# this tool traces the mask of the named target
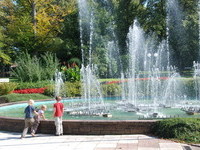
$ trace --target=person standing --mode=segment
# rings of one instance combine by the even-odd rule
[[[25,115],[25,124],[21,137],[21,139],[25,137],[28,131],[28,129],[32,127],[34,123],[34,114],[37,115],[39,114],[36,112],[34,106],[33,108],[34,102],[31,98],[28,102],[28,106],[26,107],[24,111]],[[34,136],[34,133],[31,132],[31,135]]]
[[[56,133],[57,136],[63,135],[63,131],[62,118],[64,110],[64,106],[62,102],[61,104],[61,99],[63,99],[59,96],[56,96],[56,103],[53,104],[54,112],[53,110],[53,115],[55,119]]]

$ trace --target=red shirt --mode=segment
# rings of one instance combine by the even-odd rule
[[[57,102],[59,103],[54,103],[53,107],[54,107],[55,110],[54,117],[61,117],[63,114],[63,110],[64,106],[63,103]]]

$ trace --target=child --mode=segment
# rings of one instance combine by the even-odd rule
[[[44,111],[46,111],[47,107],[46,105],[42,105],[41,108],[42,109],[39,109],[37,113],[39,114],[37,115],[35,115],[34,118],[35,121],[31,129],[32,136],[35,136],[35,134],[37,130],[40,123],[41,117],[43,120],[47,120],[45,118]]]
[[[54,110],[53,115],[55,119],[56,133],[57,136],[62,135],[63,135],[63,131],[62,118],[64,110],[64,106],[63,103],[60,102],[62,98],[60,96],[56,96],[56,98],[55,98],[57,102],[56,103],[55,102],[53,106]]]
[[[31,98],[28,102],[28,106],[26,107],[24,111],[25,115],[25,124],[24,129],[22,133],[21,138],[24,138],[28,131],[28,128],[32,127],[34,122],[34,117],[33,119],[34,115],[32,114],[36,114],[37,116],[37,112],[36,112],[34,107],[33,106],[34,102]]]

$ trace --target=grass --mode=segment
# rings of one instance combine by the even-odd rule
[[[42,94],[13,94],[15,93],[11,94],[0,96],[0,102],[2,98],[3,99],[6,99],[7,102],[15,102],[22,101],[26,101],[30,99],[36,100],[45,99],[52,99],[52,97],[46,96]]]

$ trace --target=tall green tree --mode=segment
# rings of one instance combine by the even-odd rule
[[[178,67],[179,70],[182,71],[189,67],[193,67],[193,61],[198,59],[199,43],[198,32],[199,28],[198,23],[199,18],[198,17],[198,13],[197,0],[180,0],[179,2],[178,0],[179,13],[174,13],[177,11],[169,12],[169,20],[169,39],[170,51],[172,55],[173,62],[172,64]]]
[[[187,49],[180,49],[181,63],[181,68],[183,69],[186,67],[192,67],[193,65],[193,61],[200,61],[199,42],[199,21],[200,17],[198,13],[199,13],[200,9],[198,5],[198,0],[180,0],[181,8],[182,6],[184,13],[183,24],[185,31],[184,39],[185,36],[186,40]]]
[[[81,62],[81,53],[80,42],[80,38],[78,16],[78,9],[76,8],[73,12],[69,14],[64,17],[64,21],[63,21],[61,29],[61,33],[58,34],[58,38],[60,38],[60,44],[56,51],[57,55],[61,60],[61,61],[65,62],[70,63],[70,61],[74,58],[78,58],[75,60],[79,59]]]
[[[139,14],[138,19],[142,26],[144,30],[147,34],[150,33],[150,34],[153,33],[157,35],[160,39],[161,41],[164,38],[166,38],[166,17],[165,0],[149,0],[144,3],[145,11],[142,12],[144,13]]]
[[[54,51],[57,47],[57,36],[61,31],[60,29],[63,21],[63,17],[71,13],[75,7],[72,5],[75,1],[66,1],[71,3],[68,7],[64,7],[64,5],[60,5],[61,1],[53,0],[17,0],[13,2],[12,0],[2,0],[0,3],[0,10],[5,13],[1,17],[0,25],[3,26],[3,33],[7,40],[9,39],[10,41],[5,41],[5,48],[20,51],[27,51],[32,54],[36,54],[43,53],[46,51]]]
[[[145,9],[144,4],[145,0],[120,0],[118,3],[116,10],[117,11],[116,16],[117,33],[119,41],[119,46],[122,54],[126,54],[126,42],[127,34],[129,30],[129,28],[133,23],[134,19],[138,19],[138,17],[139,15],[144,13]]]

